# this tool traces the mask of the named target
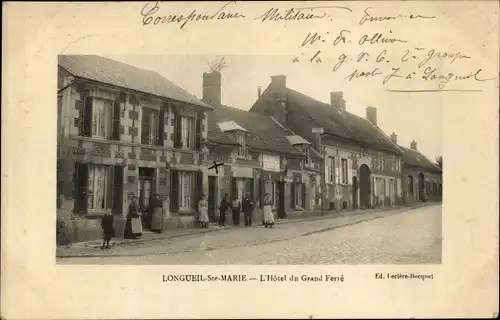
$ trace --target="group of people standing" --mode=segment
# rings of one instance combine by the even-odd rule
[[[133,239],[142,236],[143,228],[147,228],[160,233],[164,232],[164,219],[163,204],[158,193],[151,202],[147,212],[141,212],[140,207],[137,202],[137,197],[133,196],[129,205],[126,220],[124,238]],[[225,226],[226,215],[230,212],[234,226],[239,226],[241,211],[243,211],[244,217],[244,225],[248,227],[252,226],[252,217],[256,211],[260,211],[258,198],[256,206],[247,193],[241,202],[237,197],[231,202],[228,199],[228,195],[225,193],[219,207],[219,226]],[[112,213],[108,209],[101,222],[101,226],[103,230],[103,240],[102,249],[109,249],[109,243],[111,238],[115,236],[113,217]],[[272,228],[275,224],[271,198],[269,193],[266,193],[263,200],[262,219],[262,224],[266,227]],[[208,202],[204,194],[198,204],[198,219],[201,228],[208,228],[209,219],[208,210]]]
[[[219,226],[225,226],[226,215],[231,211],[232,218],[234,226],[239,226],[241,211],[243,211],[245,221],[244,224],[248,227],[252,225],[252,219],[254,212],[259,210],[259,205],[255,206],[247,193],[241,202],[237,197],[231,202],[229,202],[227,194],[224,194],[223,198],[219,207]],[[263,215],[263,224],[266,227],[274,227],[274,217],[271,204],[270,194],[266,193],[264,198]],[[257,200],[258,205],[259,200]]]

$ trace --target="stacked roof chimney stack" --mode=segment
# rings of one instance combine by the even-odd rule
[[[206,103],[212,105],[217,106],[221,105],[221,73],[217,71],[207,73],[203,73],[203,95],[202,100]]]
[[[415,150],[417,150],[417,143],[414,139],[410,144],[410,149]]]
[[[374,126],[377,126],[377,109],[378,108],[369,106],[369,107],[366,108],[366,119],[371,122]]]
[[[339,92],[331,92],[330,95],[330,102],[331,106],[332,106],[339,109],[340,110],[345,111],[346,109],[346,102],[344,98],[343,97],[343,92],[341,91]]]
[[[390,137],[393,142],[397,144],[397,135],[393,132]]]

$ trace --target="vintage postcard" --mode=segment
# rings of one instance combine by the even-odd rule
[[[6,319],[149,318],[286,318],[399,317],[403,318],[498,317],[498,162],[499,46],[498,1],[407,1],[149,2],[41,3],[5,3],[4,8],[4,54],[2,186],[2,317]]]

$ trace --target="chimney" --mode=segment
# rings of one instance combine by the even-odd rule
[[[393,132],[390,137],[393,142],[397,144],[397,135]]]
[[[341,92],[331,92],[330,95],[331,106],[332,106],[341,110],[344,111],[346,110],[346,102],[343,97],[343,92],[339,91]]]
[[[366,108],[366,119],[371,122],[374,126],[377,126],[377,109],[374,107],[369,106],[369,107]]]
[[[271,84],[277,87],[278,90],[283,90],[283,93],[286,89],[286,76],[284,75],[277,75],[275,76],[271,76]]]
[[[261,96],[261,91],[262,87],[260,85],[258,88],[258,98],[262,97]]]
[[[410,144],[410,149],[415,150],[417,150],[417,143],[414,139]]]
[[[202,100],[206,103],[212,105],[217,106],[221,105],[221,73],[217,71],[213,71],[209,73],[203,73],[203,96]]]

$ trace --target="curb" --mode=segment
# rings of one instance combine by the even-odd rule
[[[363,210],[359,209],[355,212],[349,211],[337,213],[338,212],[323,211],[321,215],[314,215],[309,218],[305,217],[299,217],[282,220],[280,219],[276,221],[276,224],[285,224],[302,222],[307,221],[314,221],[331,219],[348,216],[356,216],[366,214],[376,210],[381,212],[424,206],[422,205],[411,205],[398,208],[391,207],[389,208],[382,208]],[[116,247],[123,247],[145,242],[176,238],[219,231],[238,230],[238,228],[230,227],[228,228],[217,228],[205,230],[197,228],[191,232],[183,234],[172,235],[164,234],[166,235],[152,238],[141,238],[115,244]],[[250,227],[253,228],[260,227],[260,224],[256,224]],[[88,247],[98,248],[100,245],[90,246]],[[57,256],[60,257],[72,257],[70,254],[65,256]]]
[[[154,254],[146,254],[142,253],[132,254],[117,254],[105,255],[94,253],[96,254],[88,254],[60,255],[56,256],[56,259],[77,258],[94,258],[117,257],[129,257],[153,255],[172,255],[182,253],[186,253],[204,251],[212,251],[218,249],[229,249],[247,246],[252,246],[277,242],[290,240],[301,237],[313,235],[318,233],[325,232],[365,222],[383,218],[397,214],[410,211],[427,206],[426,204],[421,204],[398,209],[394,212],[384,216],[385,215],[378,216],[336,226],[326,228],[322,228],[301,234],[283,238],[273,239],[265,241],[261,241],[254,243],[247,243],[243,245],[228,246],[200,248],[188,250]],[[227,229],[221,229],[207,230],[199,232],[195,232],[188,234],[178,235],[154,239],[145,239],[141,241],[135,241],[130,243],[135,243],[163,239],[173,238],[190,235],[199,234],[203,234],[216,231],[239,229],[235,228],[229,228]],[[323,216],[320,218],[295,221],[280,222],[279,224],[295,223],[303,221],[314,221],[332,219],[347,216],[347,214],[342,215],[330,216]],[[363,214],[364,213],[369,213],[369,211],[360,211],[362,212],[354,215],[354,216]],[[260,225],[256,225],[251,228],[261,227]],[[391,209],[386,209],[385,211],[391,211]]]

